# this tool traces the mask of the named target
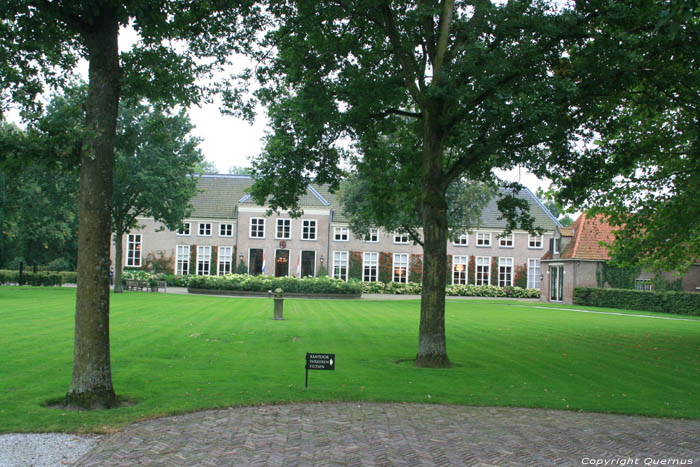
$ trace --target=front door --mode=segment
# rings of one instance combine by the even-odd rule
[[[275,277],[285,277],[289,275],[289,250],[276,250],[275,261]]]
[[[564,266],[550,266],[549,270],[550,272],[550,301],[556,301],[560,302],[563,301],[563,278]]]
[[[301,277],[313,277],[315,272],[315,251],[302,251],[301,256]]]

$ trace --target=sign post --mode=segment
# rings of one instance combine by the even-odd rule
[[[335,365],[335,354],[319,353],[310,353],[306,352],[306,363],[305,368],[306,370],[305,387],[308,388],[308,370],[329,370],[334,371]]]

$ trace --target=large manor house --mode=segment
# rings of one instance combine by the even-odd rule
[[[317,275],[323,270],[336,279],[349,280],[352,262],[361,263],[360,280],[406,282],[412,279],[411,272],[422,265],[422,247],[412,242],[406,234],[374,229],[361,238],[352,233],[336,196],[322,186],[309,185],[300,202],[304,214],[294,219],[282,212],[267,216],[267,207],[257,205],[246,191],[253,183],[247,175],[202,175],[198,183],[199,190],[192,201],[193,209],[180,231],[171,231],[151,218],[139,218],[138,228],[123,237],[124,268],[142,268],[155,259],[168,264],[175,274],[221,275],[236,272],[242,263],[249,274],[304,277]],[[503,236],[505,225],[493,199],[483,211],[479,226],[448,244],[452,284],[464,284],[508,286],[515,284],[517,270],[526,277],[526,287],[539,289],[542,276],[540,262],[560,224],[527,188],[517,195],[527,200],[537,225],[543,229],[543,235],[531,235],[527,232],[517,230]],[[389,266],[382,277],[382,265]]]

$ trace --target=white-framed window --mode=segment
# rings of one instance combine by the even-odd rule
[[[190,250],[190,245],[176,245],[176,274],[181,275],[185,275],[189,274]]]
[[[220,223],[219,226],[219,236],[222,237],[232,237],[233,235],[233,224],[229,223]]]
[[[499,239],[499,246],[503,248],[513,248],[514,246],[514,237],[513,232],[509,234],[500,236]]]
[[[313,219],[303,219],[302,222],[302,240],[317,240],[317,221]]]
[[[651,291],[652,289],[651,280],[649,279],[635,279],[635,290]]]
[[[378,252],[363,252],[363,282],[376,282],[378,275]]]
[[[409,235],[406,233],[395,233],[393,237],[393,243],[396,244],[408,244],[409,242]]]
[[[364,238],[364,242],[373,243],[377,243],[378,241],[378,228],[370,228],[368,233]]]
[[[533,249],[542,249],[543,247],[543,236],[541,235],[530,235],[529,233],[528,238],[528,248]]]
[[[511,257],[499,257],[498,260],[499,269],[498,270],[499,275],[498,278],[498,283],[499,287],[507,287],[513,285],[513,273],[514,259]]]
[[[342,280],[347,281],[348,277],[348,251],[333,251],[333,273],[332,277],[338,279]]]
[[[334,240],[337,241],[348,241],[349,239],[349,231],[348,227],[334,227]]]
[[[220,246],[218,249],[218,262],[217,275],[224,275],[232,273],[233,253],[233,247],[229,246]]]
[[[179,236],[190,236],[191,234],[191,223],[189,222],[185,222],[182,226],[177,232],[176,235]]]
[[[540,279],[541,269],[540,260],[536,258],[529,258],[528,261],[528,275],[527,288],[540,289]]]
[[[407,283],[409,255],[404,253],[395,253],[393,256],[393,282]]]
[[[265,218],[250,217],[250,221],[249,238],[265,238]]]
[[[275,239],[291,239],[291,219],[279,218],[276,220],[276,224]]]
[[[476,235],[476,246],[479,247],[490,247],[491,245],[491,232],[477,232]]]
[[[212,234],[212,227],[211,223],[199,223],[198,226],[198,236],[211,236]]]
[[[469,256],[463,255],[456,255],[452,257],[452,268],[453,272],[452,277],[452,284],[458,284],[467,285],[467,277]]]
[[[210,275],[211,250],[211,246],[197,246],[197,275]]]
[[[142,238],[141,234],[129,234],[127,237],[127,246],[126,267],[141,267],[141,258]]]
[[[453,243],[454,246],[468,246],[468,234],[464,233],[466,234],[461,234]]]
[[[476,257],[475,264],[475,285],[490,285],[490,267],[491,257]]]
[[[553,254],[559,254],[560,250],[561,239],[559,238],[554,238],[553,241]]]

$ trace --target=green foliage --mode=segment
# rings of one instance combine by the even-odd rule
[[[571,203],[583,209],[591,207],[610,216],[610,224],[623,227],[616,232],[611,254],[618,264],[631,267],[643,266],[656,270],[683,272],[700,257],[700,187],[698,183],[700,160],[697,99],[700,88],[700,12],[693,1],[635,3],[622,1],[608,3],[602,11],[591,3],[581,3],[582,11],[596,17],[590,40],[571,50],[567,74],[592,89],[600,88],[605,92],[572,94],[580,102],[575,106],[590,117],[580,132],[590,144],[582,144],[575,173],[570,170],[571,160],[563,158],[553,166],[550,176],[559,187],[557,196],[563,203]]]
[[[154,273],[159,273],[174,274],[174,260],[173,256],[165,256],[164,251],[158,251],[156,254],[150,253],[144,258],[143,262],[144,264],[143,268]]]
[[[236,273],[239,274],[247,274],[248,270],[248,269],[245,263],[241,260],[238,264],[236,268]]]
[[[445,293],[448,296],[494,297],[531,298],[540,298],[540,291],[537,289],[529,289],[518,287],[509,287],[503,288],[491,285],[487,286],[478,286],[470,285],[447,285]],[[362,282],[362,293],[408,295],[420,295],[422,290],[421,284],[412,282],[406,283],[401,283],[391,282],[387,283],[377,282]]]
[[[408,280],[409,282],[422,283],[422,272],[423,270],[422,255],[418,254],[410,254],[410,260]]]
[[[573,303],[580,305],[614,308],[686,315],[700,316],[700,294],[691,292],[667,292],[618,289],[584,288],[574,288]]]
[[[527,288],[527,264],[523,264],[521,265],[516,265],[514,273],[514,286],[522,288]]]
[[[383,283],[387,284],[391,283],[393,278],[392,269],[393,260],[391,254],[384,252],[379,252],[378,269],[378,280]]]
[[[348,278],[360,281],[362,280],[362,252],[350,252],[349,263]]]
[[[359,294],[362,290],[360,283],[356,281],[346,281],[324,277],[306,278],[282,277],[276,277],[261,275],[256,276],[232,274],[224,276],[190,276],[188,287],[194,289],[238,291],[266,292],[280,288],[287,293],[332,294]]]
[[[320,277],[328,277],[328,272],[325,266],[321,265],[319,268],[317,276]]]
[[[670,282],[666,280],[663,276],[657,274],[651,281],[652,290],[660,292],[663,291],[682,291],[682,280],[680,278]]]
[[[499,273],[498,268],[499,270],[498,261],[498,257],[495,256],[491,258],[490,275],[490,284],[496,286],[499,284]]]
[[[597,282],[599,287],[605,287],[606,284],[613,288],[620,289],[635,289],[635,279],[639,276],[640,268],[624,267],[618,266],[609,262],[605,262],[597,269]]]
[[[24,271],[22,275],[22,285],[39,286],[61,286],[63,283],[63,275],[57,272],[38,272],[36,273]],[[0,270],[0,284],[18,284],[20,279],[19,271],[7,270]]]

